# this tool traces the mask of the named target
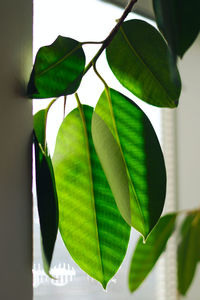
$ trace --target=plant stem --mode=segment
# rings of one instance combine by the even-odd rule
[[[65,94],[64,98],[64,102],[63,115],[63,121],[65,117],[66,108],[66,104],[67,96]]]
[[[105,88],[108,88],[108,86],[104,79],[103,78],[97,70],[96,68],[96,64],[94,63],[93,62],[93,67],[94,71],[97,76],[102,82],[104,84]]]
[[[137,1],[138,0],[130,0],[124,11],[122,15],[118,21],[116,25],[112,30],[105,40],[103,41],[102,45],[96,54],[89,63],[86,67],[83,74],[84,76],[87,72],[97,60],[102,53],[108,46],[116,34],[119,30],[121,25],[127,16],[131,11],[134,5]]]
[[[49,111],[51,107],[55,102],[58,98],[56,98],[52,100],[49,104],[46,109],[45,118],[45,125],[44,140],[44,151],[46,154],[47,144],[46,138],[47,124],[47,116]]]
[[[87,42],[82,42],[81,45],[92,44],[103,44],[104,41],[85,41]]]

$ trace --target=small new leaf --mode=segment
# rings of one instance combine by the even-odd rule
[[[30,98],[39,98],[37,99],[46,98],[57,97],[74,93],[78,88],[80,84],[85,66],[85,55],[82,48],[81,43],[73,39],[59,36],[51,45],[40,48],[36,56],[35,62],[33,68],[28,85],[28,89],[27,93]]]
[[[175,63],[170,58],[170,52],[165,41],[160,34],[154,27],[143,21],[139,20],[131,20],[124,23],[106,50],[107,60],[112,71],[121,84],[139,98],[148,103],[160,107],[168,107],[172,108],[177,107],[181,89],[181,83],[179,74]]]
[[[130,228],[123,219],[119,212],[94,148],[91,133],[91,123],[93,108],[85,105],[80,104],[78,108],[72,111],[64,120],[58,132],[53,160],[58,196],[60,215],[60,219],[59,226],[62,238],[69,252],[74,260],[84,271],[97,280],[106,288],[108,281],[114,276],[122,262],[126,252],[129,239]]]
[[[162,217],[159,221],[148,238],[144,245],[142,237],[139,239],[135,249],[133,255],[131,262],[129,274],[129,288],[131,292],[133,292],[138,289],[138,288],[142,283],[151,271],[161,255],[165,249],[168,240],[172,234],[175,228],[176,214],[169,214]]]

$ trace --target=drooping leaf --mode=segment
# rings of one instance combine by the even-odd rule
[[[51,159],[48,153],[48,150],[43,148],[44,144],[44,137],[45,135],[43,131],[45,128],[46,110],[40,110],[34,117],[34,135],[35,153],[36,175],[36,183],[37,199],[39,219],[40,222],[41,238],[43,264],[45,272],[51,277],[49,273],[52,257],[58,229],[58,204],[56,188],[55,183],[54,173]]]
[[[181,88],[181,83],[179,74],[175,64],[170,59],[170,53],[166,43],[160,34],[154,27],[143,21],[139,20],[131,20],[124,23],[106,50],[107,58],[110,67],[112,71],[121,84],[142,100],[155,106],[162,107],[168,107],[172,108],[177,106]]]
[[[132,101],[123,95],[116,91],[108,88],[102,94],[98,102],[93,115],[92,126],[92,134],[95,147],[118,207],[123,217],[129,225],[131,225],[137,230],[146,238],[157,222],[162,212],[165,199],[166,187],[166,174],[164,160],[162,152],[155,132],[149,120],[142,110]]]
[[[46,123],[47,113],[46,109],[42,109],[34,115],[34,119],[33,120],[34,124],[34,128],[35,134],[37,138],[39,144],[40,142],[41,146],[41,147],[44,151],[45,147],[45,139]]]
[[[199,16],[200,8],[200,0],[192,0],[189,2],[186,0],[153,0],[154,10],[157,24],[159,28],[168,42],[171,48],[174,55],[182,57],[195,40],[200,30],[200,20]]]
[[[34,65],[28,85],[28,96],[32,98],[44,98],[57,97],[74,93],[78,89],[83,73],[85,65],[85,55],[81,46],[81,43],[73,39],[60,36],[50,45],[42,47],[39,50],[36,57]]]
[[[185,295],[187,292],[192,282],[196,269],[197,264],[199,260],[200,250],[199,246],[200,224],[200,212],[194,212],[185,217],[182,226],[180,234],[180,242],[178,248],[178,289],[181,295]]]
[[[165,249],[168,240],[172,234],[175,228],[176,215],[175,213],[169,214],[162,217],[159,221],[148,238],[144,245],[142,237],[140,237],[137,244],[132,257],[129,273],[129,288],[131,292],[134,292],[142,283],[151,271],[161,255]]]
[[[84,105],[74,110],[66,117],[61,126],[58,133],[53,161],[59,202],[60,218],[59,226],[62,238],[68,250],[75,261],[84,271],[97,280],[106,288],[108,282],[118,269],[125,255],[129,238],[130,228],[123,219],[118,210],[94,148],[91,135],[91,121],[93,108]]]

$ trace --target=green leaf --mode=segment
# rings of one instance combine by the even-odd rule
[[[44,145],[44,133],[41,129],[45,129],[46,110],[40,110],[34,117],[34,135],[35,153],[36,175],[36,182],[37,200],[39,217],[40,223],[43,264],[45,272],[51,277],[52,277],[49,273],[52,257],[58,229],[58,205],[57,194],[55,185],[55,181],[53,169],[52,162],[47,150],[48,149],[44,150],[42,146]]]
[[[170,1],[162,0],[153,0],[154,10],[157,24],[160,30],[168,42],[171,48],[174,55],[182,57],[195,40],[199,32],[200,28],[200,20],[199,16],[200,8],[200,0],[191,0],[188,4],[188,0],[168,0]]]
[[[192,282],[196,269],[197,264],[199,260],[200,250],[199,244],[200,226],[200,212],[195,212],[188,215],[184,220],[182,224],[180,235],[180,240],[178,248],[178,289],[181,295],[185,295],[187,292]]]
[[[168,47],[164,40],[157,30],[152,26],[145,22],[140,20],[131,20],[124,23],[106,50],[107,58],[110,67],[112,71],[121,84],[139,98],[146,102],[159,107],[168,107],[172,108],[177,106],[181,88],[181,83],[178,71],[175,64],[172,64]]]
[[[57,97],[74,93],[78,88],[80,84],[85,66],[85,55],[82,48],[81,43],[73,39],[59,36],[51,45],[40,48],[37,54],[34,65],[28,85],[28,96],[32,98],[46,98]]]
[[[133,255],[131,262],[129,274],[129,288],[132,293],[139,287],[150,272],[158,260],[160,256],[164,251],[166,247],[167,242],[170,237],[175,229],[176,213],[166,215],[161,218],[156,226],[153,230],[146,243],[144,245],[142,238],[139,239],[135,249]]]
[[[92,134],[95,147],[113,194],[118,207],[123,217],[129,225],[131,225],[137,230],[146,238],[157,222],[161,214],[165,200],[166,186],[166,173],[163,155],[155,132],[148,118],[136,104],[126,97],[113,89],[106,89],[102,94],[98,102],[93,115],[92,126]]]
[[[107,283],[116,272],[121,264],[126,252],[130,233],[130,228],[123,219],[118,210],[106,179],[95,151],[91,135],[91,122],[93,107],[81,106],[74,110],[66,117],[61,126],[58,133],[53,161],[59,202],[60,216],[59,228],[64,242],[72,257],[79,266],[92,277],[99,281],[106,288]]]
[[[47,113],[46,109],[42,109],[34,115],[34,120],[33,118],[34,125],[34,129],[36,137],[37,137],[38,143],[40,143],[43,150],[45,149],[45,137],[46,125]]]

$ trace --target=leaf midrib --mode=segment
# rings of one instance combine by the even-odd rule
[[[104,285],[104,274],[102,260],[101,250],[99,244],[100,246],[100,241],[98,229],[98,223],[97,218],[95,201],[94,192],[93,178],[92,171],[92,166],[91,162],[90,149],[88,136],[86,122],[84,112],[81,104],[79,103],[78,107],[80,114],[83,126],[86,144],[87,160],[88,158],[89,173],[91,190],[92,202],[94,211],[95,225],[97,241],[98,241],[97,246],[98,250],[97,250],[99,255],[101,268],[103,283]]]
[[[37,77],[40,77],[49,71],[54,68],[58,65],[60,64],[75,52],[80,48],[81,48],[82,44],[80,42],[78,45],[69,52],[66,54],[60,59],[45,69],[41,71],[41,72],[37,74]]]
[[[172,99],[171,99],[165,86],[163,86],[161,82],[155,74],[153,73],[148,65],[138,53],[136,50],[137,49],[134,49],[129,41],[129,40],[122,27],[120,27],[120,32],[121,30],[122,35],[127,43],[130,49],[135,55],[139,60],[146,68],[152,76],[164,91],[170,103],[172,103],[170,102],[174,100]]]
[[[143,228],[145,232],[145,219],[141,208],[140,203],[138,199],[137,194],[135,190],[134,186],[131,179],[129,170],[124,156],[120,141],[118,133],[117,126],[116,124],[113,110],[111,97],[110,94],[110,89],[106,86],[105,85],[105,89],[107,97],[109,103],[109,107],[112,121],[114,129],[114,130],[119,147],[125,166],[126,169],[129,182],[138,205],[139,209],[143,222]],[[131,207],[131,202],[130,205]],[[132,218],[131,219],[132,221]]]

